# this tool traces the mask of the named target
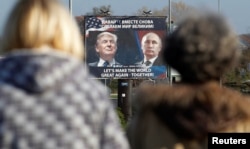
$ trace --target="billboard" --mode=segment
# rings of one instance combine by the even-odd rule
[[[148,78],[155,79],[165,79],[167,72],[167,66],[162,60],[161,55],[163,44],[162,40],[166,35],[166,17],[132,16],[110,16],[106,17],[88,16],[85,19],[85,47],[86,57],[85,59],[90,71],[95,78],[131,79],[144,79]]]

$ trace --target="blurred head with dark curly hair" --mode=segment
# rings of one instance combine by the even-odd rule
[[[194,15],[187,17],[178,25],[177,29],[166,38],[166,44],[163,52],[163,56],[166,62],[172,67],[178,71],[181,75],[183,82],[193,83],[197,83],[206,82],[212,80],[219,80],[220,76],[226,72],[230,68],[236,64],[240,55],[240,51],[238,48],[238,37],[233,31],[224,17],[217,14],[209,13],[206,14]]]

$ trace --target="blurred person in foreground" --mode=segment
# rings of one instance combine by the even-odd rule
[[[84,66],[82,62],[84,56],[82,39],[76,23],[73,18],[58,0],[19,0],[12,10],[4,30],[1,50],[5,57],[0,63],[0,148],[9,149],[126,149],[129,147],[124,133],[120,126],[118,119],[104,87],[95,80],[89,78],[88,70]]]
[[[226,71],[234,66],[238,60],[240,53],[238,46],[238,38],[229,25],[224,17],[209,12],[209,14],[196,16],[189,16],[179,24],[177,29],[165,39],[166,45],[163,52],[165,61],[180,73],[182,78],[181,82],[172,86],[167,85],[147,86],[141,86],[136,95],[134,102],[137,110],[133,118],[128,127],[128,135],[132,149],[203,149],[207,148],[207,134],[210,132],[250,132],[250,98],[234,90],[225,87],[221,87],[219,79]]]

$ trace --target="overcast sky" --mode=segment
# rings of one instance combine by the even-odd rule
[[[239,34],[250,33],[250,0],[181,0],[186,4],[200,9],[201,8],[209,9],[217,12],[220,7],[220,12],[227,17],[229,21],[235,30]],[[91,11],[93,7],[97,7],[105,5],[110,5],[114,15],[133,15],[136,11],[144,6],[152,10],[156,9],[160,9],[164,7],[164,6],[168,6],[168,0],[72,0],[72,11],[74,16],[79,15],[83,15]],[[16,1],[17,0],[1,0],[0,5],[0,33],[2,33],[2,29],[11,8]],[[60,0],[68,9],[70,0]],[[175,2],[182,1],[180,0],[170,0]]]

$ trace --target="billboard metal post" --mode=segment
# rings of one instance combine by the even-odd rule
[[[128,122],[132,114],[131,109],[131,102],[130,104],[131,98],[132,85],[131,81],[133,80],[125,79],[118,79],[118,107],[122,109],[121,110],[124,115],[126,121]]]

